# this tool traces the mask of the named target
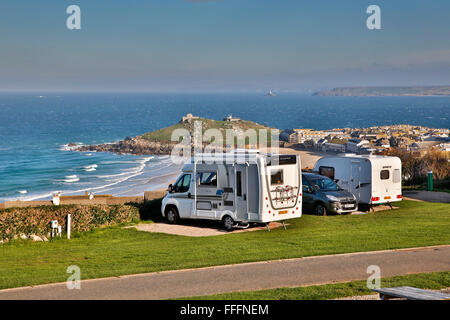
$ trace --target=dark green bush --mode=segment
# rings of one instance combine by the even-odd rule
[[[139,215],[141,220],[150,220],[156,222],[162,221],[163,219],[162,214],[161,216],[161,211],[162,197],[161,199],[157,199],[145,201],[141,203],[131,203],[128,205],[132,205],[139,209]]]

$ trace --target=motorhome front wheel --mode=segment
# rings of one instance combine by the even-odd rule
[[[169,208],[167,211],[166,216],[167,221],[171,224],[175,224],[177,222],[177,218],[178,218],[176,210],[173,208]]]

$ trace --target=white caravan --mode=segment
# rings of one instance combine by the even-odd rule
[[[315,166],[314,170],[320,174],[335,180],[340,187],[354,194],[360,204],[372,206],[378,204],[385,203],[389,204],[393,202],[402,200],[401,177],[401,160],[397,157],[370,155],[343,154],[331,157],[325,157],[318,160]]]
[[[246,150],[214,155],[215,154],[204,154],[196,156],[183,166],[182,173],[174,184],[169,186],[169,190],[162,202],[161,213],[171,223],[175,223],[178,218],[185,219],[206,219],[222,221],[225,229],[229,230],[238,225],[242,226],[251,223],[264,223],[268,226],[270,221],[283,221],[288,219],[301,217],[302,213],[301,192],[302,186],[300,157],[293,155],[264,155],[255,150]]]

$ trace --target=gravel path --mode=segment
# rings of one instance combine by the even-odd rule
[[[428,191],[412,190],[403,190],[403,195],[407,198],[415,200],[431,202],[446,203],[450,203],[450,193],[444,192],[432,192]]]
[[[165,223],[161,223],[141,224],[132,227],[140,231],[162,233],[185,236],[194,237],[199,237],[216,236],[235,233],[248,232],[262,230],[266,230],[266,226],[252,227],[245,229],[237,229],[229,232],[221,229],[218,223],[214,223],[209,221],[195,221],[195,225],[193,221],[191,225],[187,224],[179,224],[173,225]],[[282,224],[277,222],[273,222],[269,224],[270,229],[273,229],[282,227]]]

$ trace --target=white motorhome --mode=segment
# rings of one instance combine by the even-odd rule
[[[222,221],[225,229],[229,230],[238,225],[242,226],[251,223],[264,223],[268,226],[270,221],[283,221],[288,219],[301,217],[302,213],[301,192],[302,186],[300,157],[293,155],[264,155],[255,150],[251,151],[247,150],[215,155],[211,154],[204,154],[196,156],[183,166],[182,173],[174,184],[169,186],[169,190],[162,202],[161,213],[169,223],[174,223],[179,219],[206,219]]]
[[[390,205],[391,202],[402,201],[401,176],[401,160],[397,157],[370,155],[343,154],[331,157],[325,157],[318,160],[313,170],[322,175],[327,176],[336,181],[340,187],[354,194],[359,204],[372,206],[378,204],[386,203]]]

